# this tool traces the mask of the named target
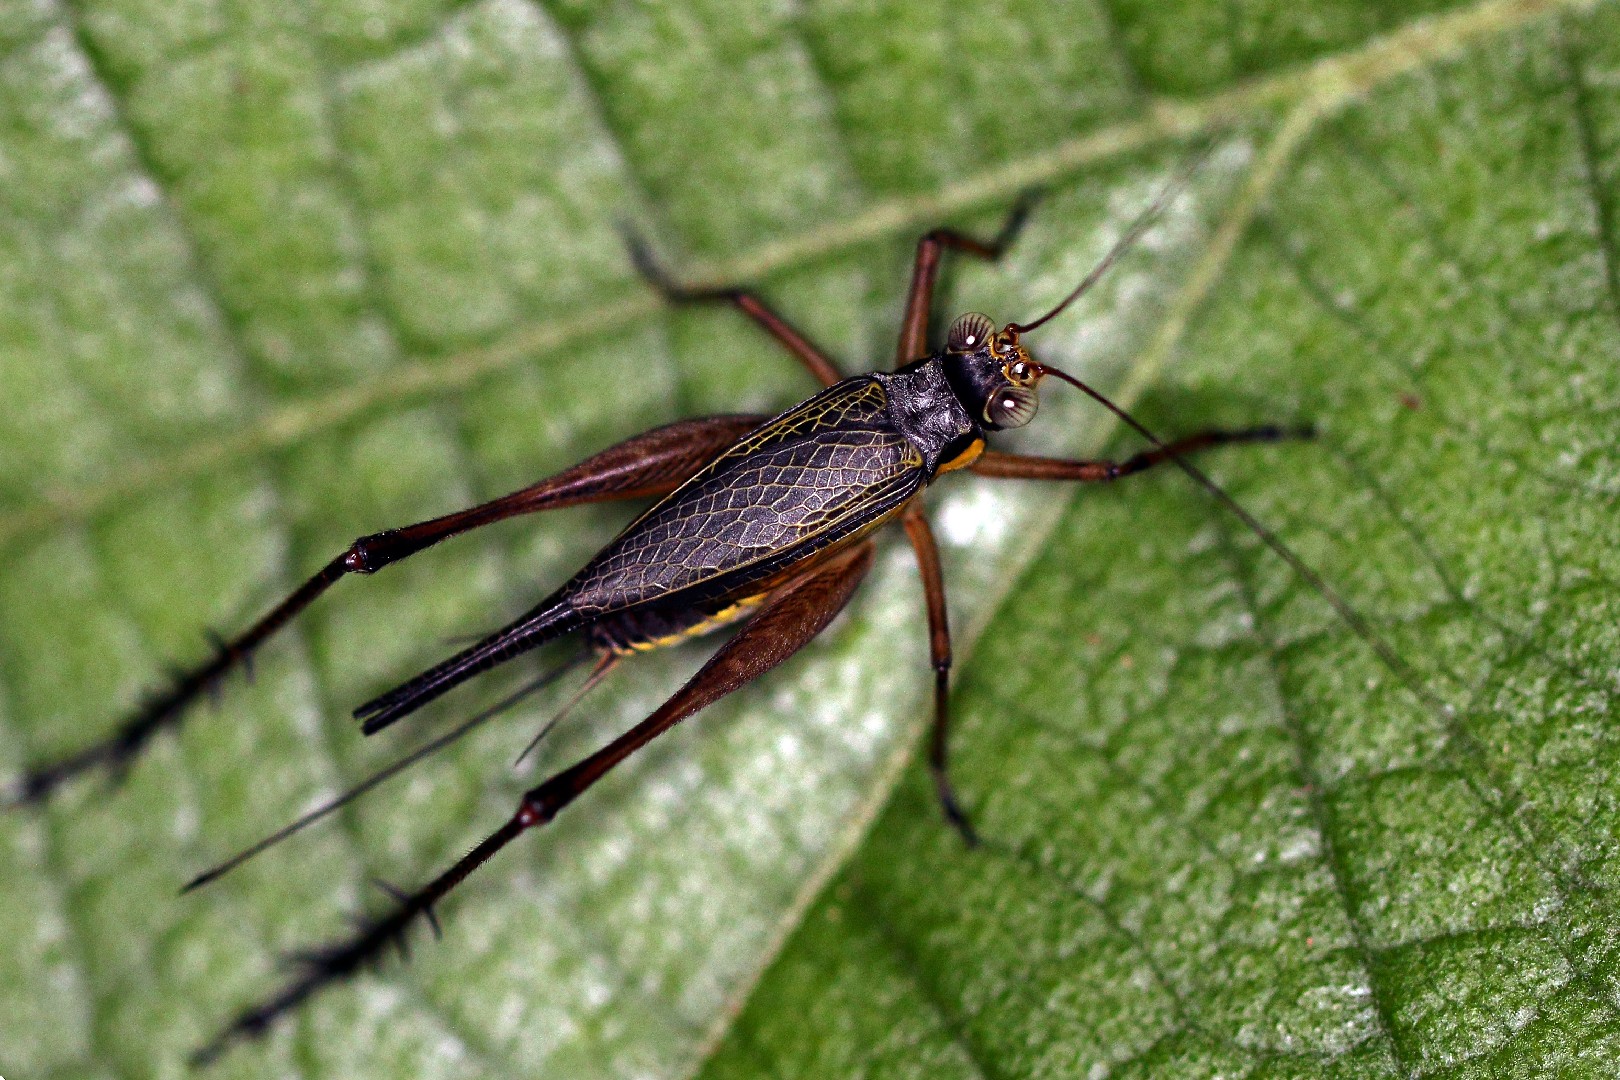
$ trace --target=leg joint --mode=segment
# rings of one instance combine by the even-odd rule
[[[343,557],[343,566],[346,572],[366,574],[373,573],[397,558],[394,541],[398,530],[390,530],[357,538]]]
[[[567,800],[561,796],[552,782],[547,781],[524,795],[516,817],[516,824],[523,828],[530,828],[548,823],[555,817]]]

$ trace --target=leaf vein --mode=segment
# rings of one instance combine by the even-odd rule
[[[1248,611],[1266,665],[1282,728],[1294,747],[1295,765],[1312,823],[1323,847],[1321,858],[1346,923],[1369,995],[1377,1030],[1401,1072],[1411,1073],[1412,1065],[1404,1061],[1401,1047],[1395,1036],[1393,1005],[1387,988],[1381,987],[1372,949],[1349,887],[1349,872],[1334,826],[1334,816],[1326,803],[1324,779],[1316,764],[1316,742],[1284,692],[1277,642],[1264,634],[1264,614],[1248,574],[1243,570],[1226,517],[1221,514],[1216,520],[1221,546],[1241,602]]]

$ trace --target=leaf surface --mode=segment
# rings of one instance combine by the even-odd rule
[[[810,381],[730,312],[665,312],[629,272],[619,229],[632,221],[682,274],[755,280],[852,370],[888,359],[915,235],[942,219],[987,232],[1025,187],[1048,191],[1023,241],[1002,265],[953,270],[947,306],[1028,318],[1077,280],[1202,135],[1216,149],[1161,225],[1084,305],[1032,341],[1041,354],[1135,403],[1156,430],[1310,420],[1316,442],[1221,452],[1206,464],[1372,620],[1449,712],[1427,706],[1257,541],[1174,473],[1080,493],[955,477],[934,498],[958,636],[958,781],[989,843],[963,853],[906,763],[926,710],[922,606],[903,545],[891,545],[851,614],[782,671],[671,734],[444,905],[445,939],[337,991],[218,1066],[223,1074],[332,1076],[685,1075],[742,1075],[1448,1074],[1613,1072],[1612,748],[1615,323],[1616,14],[1488,2],[1423,19],[1384,4],[837,4],[153,4],[0,5],[0,760],[11,772],[91,740],[216,629],[237,628],[358,535],[502,493],[651,424],[708,411],[771,410],[807,394]],[[625,512],[607,507],[506,524],[337,589],[176,735],[163,736],[118,788],[80,782],[43,811],[0,818],[0,1073],[51,1076],[180,1075],[186,1054],[236,1008],[278,983],[277,956],[342,932],[345,916],[386,903],[370,880],[414,884],[501,822],[530,778],[509,762],[567,691],[539,699],[310,834],[193,897],[174,898],[178,883],[514,684],[517,669],[369,742],[344,719],[351,707],[526,607],[610,536]],[[637,659],[544,746],[541,767],[563,765],[640,716],[700,661],[702,645]],[[1096,453],[1110,429],[1080,397],[1053,386],[1018,448]]]

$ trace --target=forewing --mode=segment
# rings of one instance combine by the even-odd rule
[[[638,519],[584,568],[563,590],[576,610],[599,615],[641,604],[729,594],[883,521],[900,508],[923,483],[922,455],[888,422],[884,389],[872,379],[854,379],[834,386],[752,431],[697,475]]]

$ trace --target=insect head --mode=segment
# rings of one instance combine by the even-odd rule
[[[1022,427],[1032,420],[1038,408],[1036,385],[1047,370],[1034,361],[1019,340],[1019,328],[1013,323],[998,331],[988,317],[979,313],[969,313],[954,320],[947,337],[945,361],[947,374],[959,398],[974,411],[987,428],[994,430]]]

